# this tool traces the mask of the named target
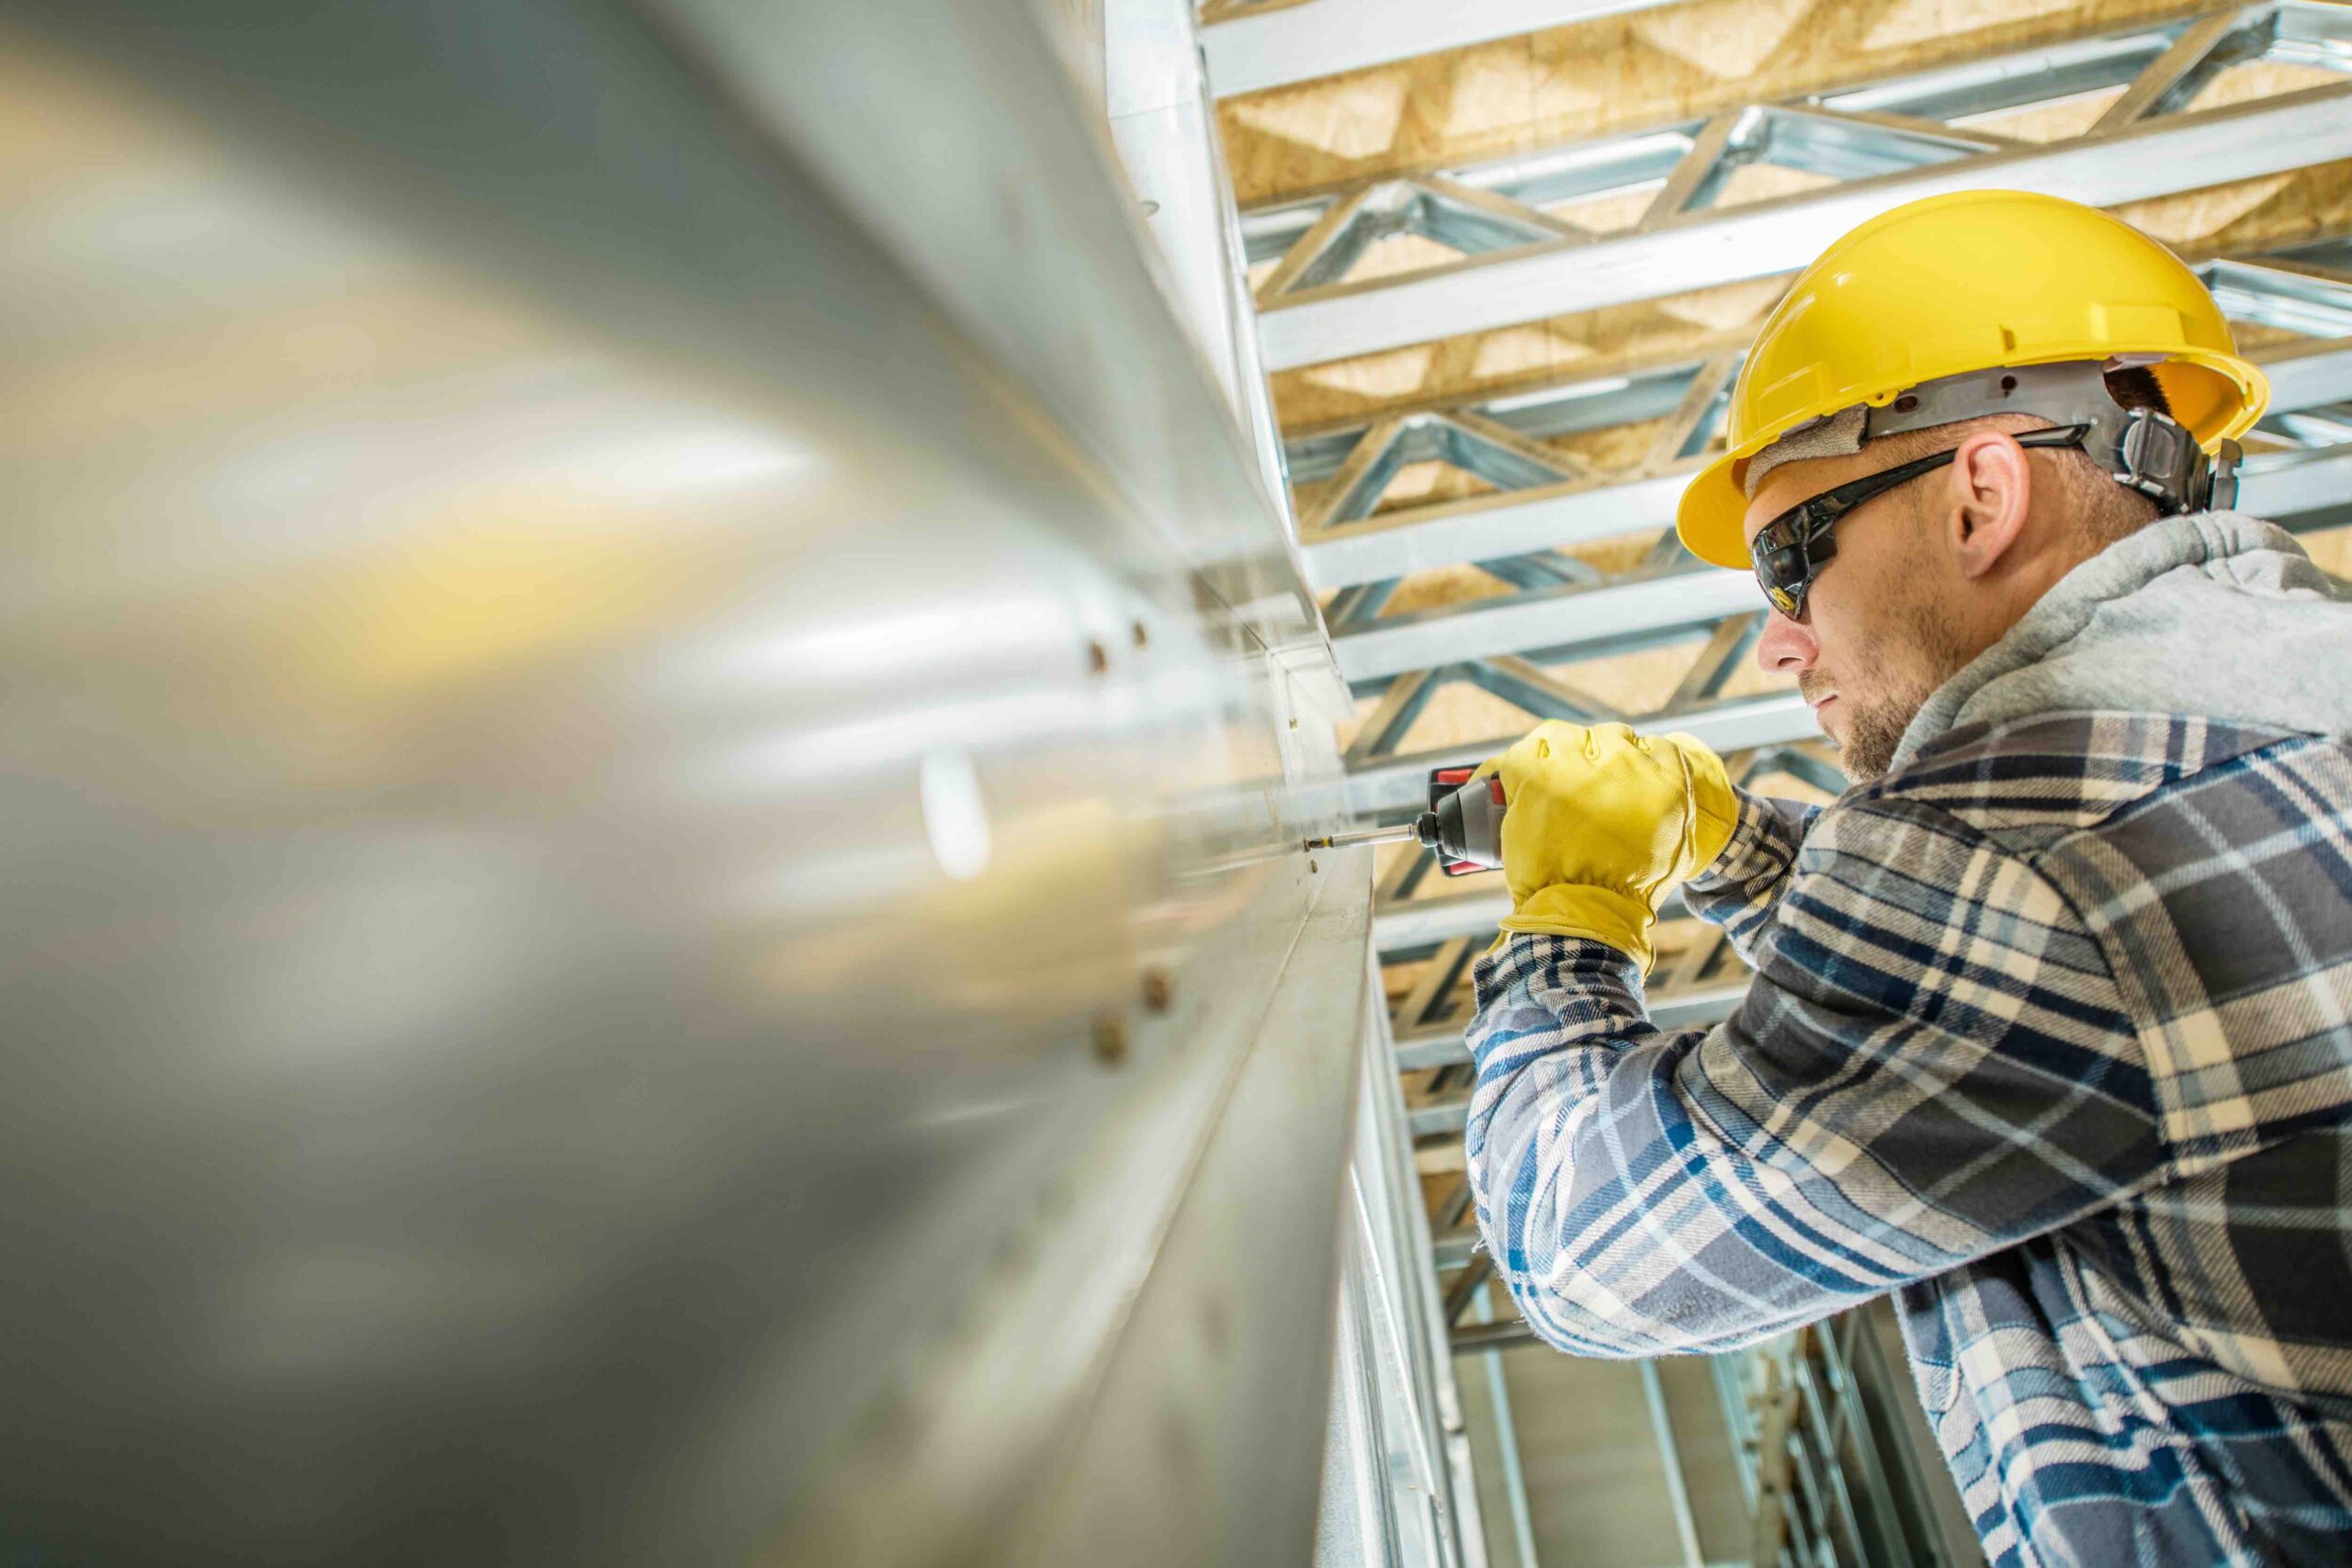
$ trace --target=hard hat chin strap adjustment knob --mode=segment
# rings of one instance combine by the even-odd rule
[[[2124,411],[2121,431],[2115,438],[2110,471],[2117,482],[2153,499],[2165,514],[2205,510],[2211,506],[2215,477],[2201,449],[2185,428],[2165,414],[2143,407]],[[2228,482],[2233,500],[2235,484],[2233,466]]]
[[[2211,463],[2207,497],[2202,510],[2218,511],[2234,510],[2238,501],[2243,448],[2236,440],[2222,440]]]

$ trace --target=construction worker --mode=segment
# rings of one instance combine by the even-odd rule
[[[2162,246],[2098,211],[2041,197],[1983,191],[1925,199],[1862,224],[1804,272],[1763,326],[1733,393],[1725,449],[1689,487],[1678,528],[1698,557],[1755,572],[1771,606],[1758,660],[1797,680],[1856,784],[1820,809],[1750,795],[1693,739],[1547,723],[1496,761],[1509,801],[1502,842],[1514,913],[1478,971],[1468,1163],[1486,1242],[1530,1325],[1560,1348],[1608,1357],[1730,1349],[1894,1292],[1920,1394],[1990,1559],[2000,1564],[2352,1562],[2352,610],[2285,531],[2233,511],[2234,446],[2268,396],[2199,280]],[[1644,1013],[1654,910],[1678,884],[1691,912],[1722,927],[1757,972],[1736,1016],[1712,1031],[1661,1032]]]

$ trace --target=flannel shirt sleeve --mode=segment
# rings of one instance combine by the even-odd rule
[[[1604,943],[1521,934],[1477,965],[1478,1015],[1468,1034],[1477,1076],[1467,1131],[1468,1168],[1486,1243],[1530,1325],[1555,1346],[1584,1354],[1631,1356],[1734,1348],[2052,1230],[2154,1182],[2165,1168],[2148,1068],[2104,956],[2059,893],[2027,865],[1936,807],[1868,796],[1828,810],[1812,825],[1758,947],[1758,973],[1737,1015],[1713,1031],[1665,1033],[1646,1021],[1636,965]]]
[[[1683,885],[1684,903],[1692,914],[1722,928],[1736,952],[1752,966],[1804,840],[1823,807],[1735,790],[1739,817],[1725,848],[1706,872]]]

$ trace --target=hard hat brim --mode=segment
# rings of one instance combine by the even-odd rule
[[[1678,503],[1677,532],[1684,547],[1699,558],[1713,565],[1736,570],[1747,570],[1752,562],[1743,526],[1747,499],[1734,473],[1746,458],[1726,453],[1716,458],[1695,475]]]

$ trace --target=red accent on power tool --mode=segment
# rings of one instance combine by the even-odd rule
[[[1470,782],[1476,770],[1472,767],[1433,770],[1431,776],[1432,783],[1457,787]],[[1498,805],[1506,805],[1503,784],[1498,775],[1490,775],[1488,780],[1491,800]]]

